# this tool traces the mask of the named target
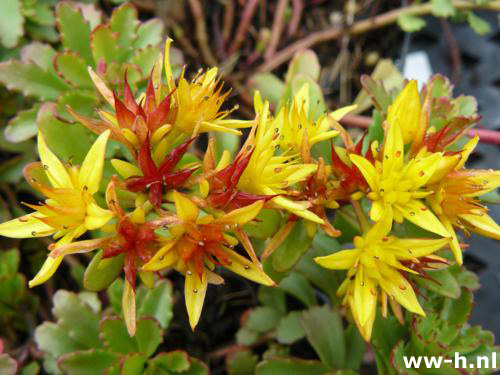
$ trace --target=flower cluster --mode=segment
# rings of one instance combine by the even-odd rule
[[[229,119],[232,110],[221,109],[228,96],[216,68],[198,72],[192,80],[186,80],[184,70],[177,82],[173,79],[169,58],[171,40],[167,40],[165,53],[154,66],[146,92],[136,96],[125,77],[122,95],[109,89],[102,78],[90,69],[90,77],[110,107],[98,111],[100,119],[86,117],[70,109],[75,118],[98,136],[81,166],[65,164],[49,149],[43,132],[38,134],[38,149],[41,161],[25,167],[26,180],[47,199],[37,205],[26,204],[35,212],[1,224],[0,235],[18,238],[53,236],[57,241],[49,246],[50,253],[40,271],[30,282],[30,287],[44,282],[52,276],[66,255],[102,249],[102,263],[120,256],[126,281],[123,296],[123,310],[130,335],[135,333],[135,289],[138,275],[147,286],[172,269],[185,276],[185,304],[193,330],[199,321],[208,285],[224,283],[217,270],[220,266],[262,285],[273,286],[274,282],[263,270],[261,259],[266,258],[284,241],[295,223],[303,221],[311,238],[320,230],[333,237],[341,236],[342,229],[332,226],[331,215],[340,207],[352,208],[359,220],[361,233],[353,239],[353,248],[315,259],[326,268],[347,271],[347,276],[338,291],[364,338],[369,341],[379,301],[385,317],[389,301],[395,316],[401,316],[401,306],[416,314],[425,314],[418,301],[414,276],[425,275],[425,270],[448,261],[434,253],[445,247],[451,248],[457,263],[462,264],[462,247],[455,230],[472,231],[500,240],[500,229],[477,197],[500,186],[500,172],[465,169],[465,162],[478,142],[476,138],[461,146],[459,141],[470,122],[452,120],[438,128],[432,122],[433,96],[432,83],[420,94],[414,81],[409,82],[389,108],[383,125],[385,134],[382,144],[362,137],[356,144],[337,122],[354,107],[346,107],[330,113],[317,113],[309,95],[309,86],[305,83],[292,99],[273,114],[268,103],[257,92],[254,97],[255,121]],[[188,152],[204,132],[224,132],[242,135],[241,128],[249,128],[247,137],[233,160],[228,150],[218,154],[215,139],[210,138],[202,161]],[[266,241],[266,247],[259,258],[247,230],[261,221],[260,214],[264,208],[277,211],[285,225]],[[117,174],[101,183],[107,144],[110,139],[120,143],[128,150],[122,159],[112,159],[111,164]],[[393,235],[395,227],[406,220],[428,232],[428,238],[401,238]],[[316,146],[322,142],[332,150],[323,155]],[[331,138],[343,139],[344,147],[333,146]],[[370,204],[369,218],[362,209]],[[166,74],[166,83],[161,82],[163,68]]]

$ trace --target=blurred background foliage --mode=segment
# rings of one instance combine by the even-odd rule
[[[107,105],[92,85],[87,66],[100,74],[114,90],[122,91],[125,72],[134,89],[143,90],[166,34],[176,41],[171,57],[177,77],[186,61],[192,69],[185,73],[191,76],[198,68],[217,65],[228,87],[232,88],[230,104],[239,104],[236,116],[253,119],[252,90],[258,88],[276,110],[308,82],[317,114],[354,102],[358,105],[357,112],[371,117],[350,116],[346,121],[354,138],[371,124],[368,139],[377,139],[381,133],[380,115],[386,108],[386,96],[394,95],[403,83],[402,62],[410,32],[420,31],[438,18],[450,49],[450,70],[456,83],[462,62],[456,56],[456,40],[449,33],[451,23],[467,24],[475,33],[488,36],[498,28],[484,12],[495,15],[500,11],[499,1],[475,0],[388,1],[258,0],[137,0],[130,2],[115,0],[60,1],[52,0],[1,0],[0,9],[0,218],[2,222],[25,213],[22,201],[36,202],[36,194],[22,179],[22,167],[37,158],[34,136],[42,129],[52,149],[65,161],[79,163],[96,137],[70,118],[65,106],[69,105],[83,115],[96,116],[96,109]],[[360,232],[350,210],[339,210],[333,225],[345,228],[341,238],[333,239],[321,233],[310,239],[302,222],[295,225],[289,238],[265,261],[265,269],[280,285],[276,288],[259,288],[227,273],[225,285],[209,292],[203,320],[195,333],[190,331],[183,308],[181,279],[173,274],[150,290],[138,288],[138,327],[136,337],[129,338],[120,314],[121,283],[119,279],[100,293],[82,292],[88,256],[66,256],[63,271],[43,286],[29,291],[26,280],[32,277],[45,258],[48,243],[45,239],[3,240],[0,256],[0,375],[68,374],[148,375],[172,374],[224,374],[241,375],[322,374],[350,375],[357,374],[408,374],[401,361],[404,355],[451,355],[457,351],[470,358],[498,351],[492,333],[467,324],[479,282],[477,274],[457,267],[433,272],[438,283],[423,281],[429,290],[425,302],[428,317],[405,317],[413,324],[401,325],[394,319],[377,319],[371,346],[364,343],[355,327],[341,313],[336,291],[344,275],[321,268],[312,259],[338,250]],[[280,228],[282,217],[270,211],[261,213],[261,228],[268,238]],[[219,153],[224,149],[237,152],[239,138],[217,134]],[[454,102],[445,82],[443,95],[460,111],[468,111],[476,102]],[[108,157],[127,157],[127,151],[115,143],[108,151]],[[257,230],[248,229],[258,248],[265,248]],[[330,159],[328,144],[316,147],[315,152]],[[440,374],[463,374],[452,367],[440,369]],[[373,79],[360,83],[361,74],[369,74]],[[113,172],[109,164],[105,170],[105,181]],[[375,81],[383,81],[386,92],[381,92]],[[372,113],[372,97],[378,105]],[[405,228],[409,235],[416,228]],[[414,370],[412,374],[431,374]],[[499,201],[494,193],[490,200]]]

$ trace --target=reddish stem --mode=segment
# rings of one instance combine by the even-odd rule
[[[479,136],[480,138],[480,142],[492,144],[500,144],[500,133],[499,131],[484,129],[479,129],[471,129],[467,131],[466,135],[470,137]],[[339,121],[342,125],[364,129],[366,129],[370,127],[372,123],[372,119],[370,117],[357,115],[346,115]]]

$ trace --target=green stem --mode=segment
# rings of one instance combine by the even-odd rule
[[[367,217],[364,212],[359,201],[353,199],[352,198],[351,203],[353,207],[357,218],[363,232],[367,232],[369,228],[369,225]]]

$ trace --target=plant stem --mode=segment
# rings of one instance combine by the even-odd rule
[[[198,0],[189,0],[189,4],[192,12],[195,19],[196,29],[196,38],[201,51],[201,53],[205,61],[209,65],[214,66],[219,65],[209,46],[206,25],[205,21],[205,17],[202,6]]]
[[[351,199],[351,203],[354,209],[357,218],[363,232],[364,232],[368,231],[369,227],[368,219],[367,218],[363,210],[359,201],[357,200]]]
[[[466,133],[467,137],[472,137],[479,136],[482,143],[500,144],[500,133],[499,131],[484,129],[479,129],[469,129]],[[345,126],[354,127],[362,129],[367,129],[372,125],[372,120],[370,117],[358,115],[345,115],[340,121],[341,124]]]
[[[297,51],[309,48],[318,43],[336,39],[344,34],[357,35],[381,28],[396,22],[399,16],[403,14],[417,16],[431,13],[433,5],[429,2],[420,4],[416,4],[396,9],[371,18],[368,18],[354,23],[351,27],[346,29],[335,26],[322,31],[312,33],[290,45],[273,55],[273,58],[260,65],[257,70],[260,72],[267,72],[272,70],[289,60]],[[455,0],[452,2],[455,9],[462,10],[478,9],[492,11],[500,11],[500,1],[494,1],[486,4],[480,5],[473,2],[461,0]]]

